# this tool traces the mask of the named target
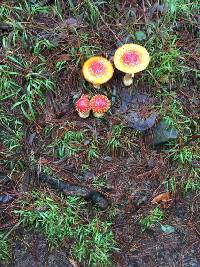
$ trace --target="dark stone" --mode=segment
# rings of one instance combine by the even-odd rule
[[[37,133],[35,132],[33,133],[32,133],[28,136],[27,141],[28,145],[32,146],[35,138],[37,135]]]
[[[0,203],[2,204],[6,204],[14,200],[16,196],[12,195],[0,195]]]
[[[167,121],[163,120],[156,125],[156,126],[154,130],[152,144],[154,145],[158,145],[169,142],[169,141],[174,140],[178,137],[178,130],[173,126],[169,125]]]
[[[127,88],[123,90],[122,91],[120,95],[121,99],[121,103],[120,110],[122,112],[126,112],[129,107],[133,108],[137,110],[149,100],[149,97],[147,95],[140,93],[139,93],[135,91],[131,91],[131,93]]]
[[[151,128],[155,123],[157,117],[156,113],[151,114],[150,116],[146,118],[142,118],[137,112],[130,112],[128,116],[128,126],[131,128],[133,128],[139,131],[144,131]]]
[[[108,156],[105,156],[104,159],[105,161],[112,162],[113,161],[112,157]]]

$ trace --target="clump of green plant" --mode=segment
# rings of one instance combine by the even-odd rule
[[[124,125],[120,124],[118,125],[114,125],[112,128],[111,132],[109,133],[108,140],[106,146],[107,150],[109,151],[113,151],[113,152],[119,149],[122,145],[121,141],[123,129],[124,129]]]
[[[56,46],[52,43],[48,41],[50,40],[44,39],[40,40],[38,40],[35,44],[33,48],[33,53],[34,55],[38,55],[44,50],[50,50],[48,51],[53,50],[51,49],[55,47]]]
[[[74,16],[79,17],[79,16],[84,18],[87,22],[93,25],[95,25],[99,22],[101,15],[101,5],[102,7],[105,3],[106,5],[108,1],[104,1],[87,0],[83,1],[81,5],[74,5],[73,1],[72,0],[68,0],[68,6],[70,10],[73,14]]]
[[[158,207],[155,208],[150,212],[151,213],[142,218],[139,222],[142,227],[142,229],[143,231],[148,229],[155,225],[156,223],[160,223],[164,218],[164,214],[162,210]]]
[[[163,184],[164,188],[164,191],[167,192],[175,193],[176,189],[176,182],[175,177],[171,176],[173,177],[170,177],[168,180],[164,180],[162,184]]]
[[[194,159],[198,160],[199,158],[198,140],[194,141],[191,146],[189,141],[193,135],[198,134],[199,130],[198,122],[195,118],[193,119],[186,115],[183,108],[181,102],[177,98],[176,92],[169,92],[163,91],[157,93],[157,96],[161,98],[162,105],[157,106],[160,117],[162,117],[170,127],[176,128],[178,132],[178,137],[175,144],[175,142],[170,142],[165,150],[170,158],[181,163],[181,164],[190,163]]]
[[[158,108],[159,115],[164,118],[169,125],[174,126],[179,130],[183,138],[186,137],[191,136],[191,128],[196,122],[191,120],[188,116],[185,115],[182,105],[180,101],[177,97],[176,92],[168,92],[164,90],[163,91],[159,91],[155,94],[161,99],[162,104],[159,105]]]
[[[93,140],[89,146],[88,151],[88,161],[91,161],[93,159],[98,159],[99,157],[99,151],[98,144],[97,140]]]
[[[0,136],[0,142],[3,146],[3,148],[0,152],[0,156],[2,156],[1,160],[0,165],[3,164],[4,166],[9,168],[9,171],[13,172],[20,167],[20,169],[23,169],[23,164],[21,152],[23,142],[24,132],[24,127],[23,123],[19,120],[8,114],[6,110],[0,109],[0,123],[1,127]],[[16,157],[14,156],[18,153],[20,154]]]
[[[0,110],[0,122],[2,129],[0,133],[0,140],[4,146],[8,149],[9,152],[12,152],[14,150],[15,154],[20,147],[21,149],[22,144],[21,142],[24,135],[23,132],[23,123],[17,119],[15,119],[7,114],[6,113],[4,110]]]
[[[168,12],[170,16],[171,14],[171,20],[176,21],[176,17],[178,14],[185,15],[183,16],[191,20],[194,24],[194,20],[192,20],[192,13],[193,14],[194,14],[199,11],[199,4],[198,0],[194,0],[190,2],[191,1],[185,0],[168,0],[166,1],[168,5],[169,10]]]
[[[66,156],[70,157],[73,156],[84,149],[85,131],[77,131],[72,130],[65,132],[62,138],[57,138],[56,141],[50,146],[53,146],[56,150],[59,158],[63,158]]]
[[[80,35],[79,33],[75,32],[80,43],[80,47],[74,47],[69,48],[69,53],[73,62],[77,65],[78,65],[83,57],[86,59],[91,57],[101,52],[101,48],[96,45],[90,45],[89,40],[90,40],[90,36],[88,33],[84,33]]]
[[[115,246],[114,236],[111,229],[111,222],[103,222],[97,215],[91,220],[85,219],[86,203],[77,197],[61,198],[59,202],[54,200],[47,194],[39,192],[34,192],[31,194],[33,203],[29,208],[30,199],[21,203],[21,210],[16,210],[15,213],[19,215],[22,223],[40,231],[46,236],[52,248],[60,245],[65,239],[72,243],[71,248],[71,253],[79,262],[83,262],[87,264],[87,266],[111,266],[110,254]]]
[[[7,55],[5,59],[6,64],[2,64],[0,68],[1,73],[0,90],[0,100],[3,101],[7,100],[11,101],[12,105],[12,109],[20,108],[22,113],[27,119],[31,121],[35,119],[38,112],[42,110],[44,106],[45,102],[45,91],[54,91],[54,83],[44,75],[45,69],[46,59],[39,55],[37,64],[34,62],[25,60],[22,55],[16,53],[12,55],[12,51],[7,51]],[[19,73],[23,71],[23,75]],[[22,83],[24,84],[22,87]]]
[[[112,223],[106,222],[101,222],[95,218],[89,224],[85,225],[80,225],[77,230],[78,235],[78,239],[75,243],[72,249],[72,254],[81,262],[87,259],[88,263],[88,266],[112,266],[112,263],[109,257],[110,252],[114,249],[115,245],[113,232],[112,232],[110,227]]]
[[[186,146],[180,147],[180,145],[178,144],[167,150],[168,154],[168,158],[169,157],[174,160],[180,162],[181,164],[190,163],[193,161],[191,160],[199,160],[200,158],[199,151],[199,147],[198,145],[190,146]]]
[[[200,190],[200,177],[199,173],[196,169],[192,168],[191,171],[191,172],[188,178],[184,183],[183,185],[184,189],[185,194],[186,193],[190,191],[196,192]]]
[[[92,186],[95,188],[99,189],[105,187],[106,187],[107,176],[99,177],[94,176],[92,182]]]
[[[161,29],[161,36],[158,36],[156,29],[153,28],[154,33],[148,40],[146,44],[147,49],[152,56],[150,66],[150,74],[149,78],[151,83],[154,83],[155,81],[163,83],[167,83],[170,81],[174,81],[179,77],[182,72],[182,70],[184,63],[184,58],[182,55],[180,50],[176,46],[177,36],[170,32],[165,29]]]
[[[5,236],[6,235],[2,232],[0,232],[0,263],[4,264],[9,262],[10,256],[10,247],[9,242]]]

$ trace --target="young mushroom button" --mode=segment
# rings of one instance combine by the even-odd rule
[[[124,85],[126,86],[130,86],[133,82],[133,80],[134,74],[143,70],[146,69],[150,61],[150,57],[148,51],[143,47],[139,45],[135,44],[125,44],[117,49],[114,55],[114,64],[117,69],[125,73],[127,73],[126,74],[123,79]]]
[[[94,117],[95,117],[99,118],[103,116],[106,111],[110,108],[111,104],[109,99],[104,95],[103,95],[98,94],[93,97],[92,98],[90,101],[90,105],[93,112]]]
[[[76,109],[78,113],[81,118],[85,118],[89,117],[89,114],[91,109],[90,104],[90,100],[88,99],[88,95],[83,94],[79,100],[75,102]]]
[[[84,78],[89,82],[92,83],[95,88],[99,88],[101,84],[103,84],[105,83],[112,78],[114,70],[112,64],[105,58],[100,56],[96,56],[87,60],[84,64],[82,70]]]

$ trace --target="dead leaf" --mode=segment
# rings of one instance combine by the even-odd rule
[[[166,202],[171,200],[170,197],[170,193],[168,192],[164,192],[166,193],[162,193],[153,198],[154,199],[150,202],[153,204],[156,204],[160,202]]]

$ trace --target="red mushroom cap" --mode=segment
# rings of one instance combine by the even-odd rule
[[[76,109],[78,112],[83,113],[89,111],[91,109],[90,104],[90,100],[88,99],[88,95],[83,94],[79,100],[75,102]]]
[[[98,95],[96,95],[90,100],[90,104],[91,108],[93,111],[93,112],[98,113],[103,113],[105,112],[110,108],[111,104],[109,99],[104,95],[96,94]]]

